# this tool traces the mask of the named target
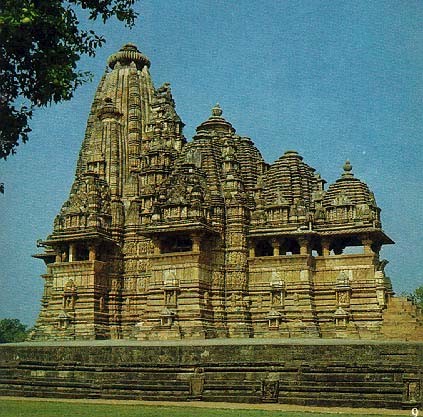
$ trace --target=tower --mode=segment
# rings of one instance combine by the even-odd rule
[[[151,210],[153,190],[168,174],[168,166],[185,141],[182,135],[183,124],[174,109],[174,104],[168,83],[156,90],[153,85],[149,72],[150,62],[133,44],[127,44],[119,51],[109,57],[107,69],[98,86],[88,118],[87,126],[77,165],[75,179],[69,196],[55,220],[53,232],[42,244],[47,248],[46,253],[39,255],[46,262],[48,272],[44,275],[45,287],[41,312],[36,327],[34,338],[120,338],[127,322],[134,322],[132,305],[140,298],[134,295],[139,269],[143,264],[143,257],[153,252],[150,242],[140,243],[136,229],[143,216]],[[138,256],[138,248],[140,244],[145,252]]]

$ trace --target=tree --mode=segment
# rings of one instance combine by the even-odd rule
[[[138,0],[2,0],[0,6],[0,157],[5,159],[9,155],[15,153],[20,142],[27,142],[30,130],[29,123],[34,109],[70,99],[78,86],[91,79],[91,73],[77,71],[77,63],[82,55],[94,56],[97,48],[104,44],[105,38],[90,29],[83,29],[78,16],[85,15],[89,23],[99,18],[105,23],[113,16],[129,27],[133,27],[137,14],[132,7]]]
[[[25,340],[27,336],[28,331],[27,330],[27,326],[23,324],[17,319],[4,318],[0,320],[0,343],[20,342]]]
[[[410,297],[416,305],[423,309],[423,286],[421,286],[417,288],[410,294]]]

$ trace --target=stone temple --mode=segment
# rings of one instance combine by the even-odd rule
[[[382,230],[379,208],[369,187],[353,174],[352,165],[347,160],[338,179],[330,186],[296,151],[288,150],[272,164],[266,163],[250,138],[238,135],[218,105],[212,108],[210,117],[197,127],[196,134],[189,143],[183,136],[184,125],[176,111],[169,84],[155,88],[149,73],[150,61],[133,44],[128,44],[108,59],[108,69],[101,80],[93,101],[70,195],[55,219],[53,233],[40,243],[45,252],[33,255],[44,260],[48,269],[43,276],[45,284],[41,311],[32,336],[32,340],[115,339],[156,340],[222,338],[292,338],[423,339],[422,315],[405,299],[394,297],[390,281],[383,270],[387,261],[378,258],[382,245],[394,243]]]

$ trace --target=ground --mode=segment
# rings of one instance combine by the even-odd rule
[[[411,410],[400,410],[372,409],[330,408],[295,406],[279,404],[245,404],[193,402],[188,404],[179,402],[114,401],[110,400],[65,400],[7,397],[0,397],[0,417],[55,417],[59,415],[63,417],[87,417],[108,416],[131,417],[199,417],[315,417],[321,417],[337,415],[348,417],[359,416],[363,417],[386,416],[411,416]]]

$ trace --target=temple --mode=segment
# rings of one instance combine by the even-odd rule
[[[100,81],[89,116],[70,195],[55,219],[53,233],[40,243],[45,252],[33,256],[43,259],[47,267],[41,311],[32,336],[33,340],[112,339],[153,340],[223,338],[291,338],[423,339],[422,314],[406,299],[395,297],[384,268],[387,262],[378,257],[382,245],[394,243],[382,230],[380,211],[368,186],[354,175],[352,165],[346,161],[338,179],[330,186],[296,151],[288,150],[272,164],[266,163],[250,138],[237,135],[235,128],[223,116],[219,104],[212,108],[210,117],[197,127],[196,134],[189,143],[183,135],[183,123],[177,114],[169,83],[155,89],[149,72],[150,62],[133,44],[128,44],[108,59],[108,69]]]

